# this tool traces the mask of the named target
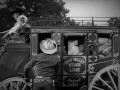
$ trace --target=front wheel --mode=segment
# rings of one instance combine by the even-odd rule
[[[105,68],[104,68],[101,70],[94,76],[89,85],[88,90],[120,90],[120,65],[118,64],[114,64],[116,65],[111,65]]]
[[[0,83],[0,90],[31,90],[31,88],[29,87],[32,87],[28,85],[25,81],[24,78],[17,77],[14,77],[6,79]]]

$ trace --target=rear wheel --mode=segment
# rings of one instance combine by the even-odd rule
[[[30,85],[29,85],[25,82],[24,78],[16,77],[11,77],[13,78],[9,78],[5,80],[0,83],[0,90],[32,90],[30,89]]]
[[[118,64],[114,64],[116,65],[107,66],[109,67],[104,68],[101,70],[94,76],[89,85],[88,90],[120,90],[120,65]]]

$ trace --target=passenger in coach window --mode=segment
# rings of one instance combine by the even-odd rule
[[[83,55],[84,53],[84,46],[82,45],[78,45],[78,41],[76,40],[72,41],[69,41],[68,44],[68,55]]]
[[[68,55],[78,55],[79,53],[78,41],[76,40],[72,41],[68,41]]]
[[[82,44],[83,45],[79,45],[79,55],[83,55],[84,53],[84,45]]]
[[[99,54],[99,58],[111,57],[109,56],[111,56],[111,52],[113,51],[111,51],[112,49],[111,43],[112,45],[111,39],[107,38],[99,38],[98,41]]]

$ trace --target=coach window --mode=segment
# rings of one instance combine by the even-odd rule
[[[110,35],[111,34],[99,34],[98,37],[98,47],[99,57],[100,59],[107,58],[112,56],[112,39]]]
[[[65,50],[65,54],[68,55],[84,55],[85,54],[84,51],[85,35],[68,35],[70,36],[65,36],[64,39],[64,44],[65,48],[64,46]]]

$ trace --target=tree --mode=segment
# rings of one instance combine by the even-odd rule
[[[113,17],[108,20],[108,25],[111,26],[120,26],[120,17]]]
[[[6,9],[6,6],[3,2],[0,6],[0,31],[4,31],[5,30],[10,28],[8,27],[11,27],[13,23],[14,22],[11,22],[12,19],[10,15],[9,16],[10,11],[9,11],[7,7]]]
[[[67,16],[65,15],[70,11],[64,7],[65,4],[66,3],[61,0],[6,0],[4,4],[4,7],[1,7],[0,10],[0,20],[1,18],[0,23],[0,28],[2,28],[2,30],[0,30],[1,31],[7,30],[8,29],[12,27],[14,22],[9,13],[16,8],[20,8],[24,10],[25,11],[25,15],[29,17],[48,17],[53,16],[51,17],[55,16],[60,17],[62,18]]]

